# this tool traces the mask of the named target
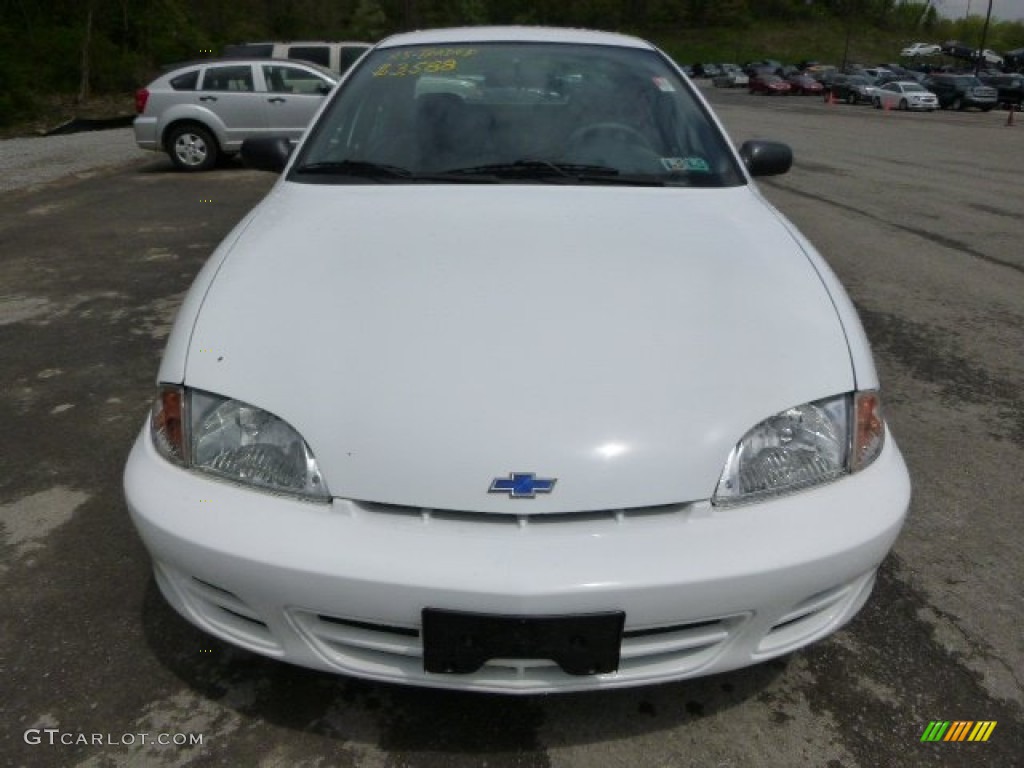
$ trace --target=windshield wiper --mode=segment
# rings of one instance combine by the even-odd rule
[[[510,163],[502,163],[447,170],[439,173],[438,176],[452,178],[468,177],[519,180],[542,180],[546,182],[565,184],[593,184],[643,186],[665,186],[665,179],[661,176],[642,173],[625,173],[617,168],[601,165],[566,163],[542,160],[520,160]]]
[[[369,178],[410,178],[413,174],[407,169],[395,166],[364,161],[345,160],[343,161],[327,161],[303,164],[294,169],[294,173],[307,174],[342,175]]]
[[[562,178],[577,180],[584,178],[605,178],[619,175],[618,169],[606,166],[581,164],[561,163],[543,160],[518,160],[510,163],[499,163],[447,170],[443,171],[443,175],[491,175],[504,178],[516,178],[539,179]]]

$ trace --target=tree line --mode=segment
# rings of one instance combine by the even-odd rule
[[[0,124],[8,123],[31,111],[34,101],[44,94],[73,94],[83,100],[95,93],[126,93],[146,80],[163,64],[217,54],[225,43],[258,40],[334,39],[375,41],[395,31],[438,26],[489,24],[548,24],[618,30],[656,39],[679,30],[706,27],[743,27],[765,23],[797,23],[811,19],[828,19],[889,29],[936,30],[942,26],[931,3],[905,0],[0,0]],[[1024,37],[1024,25],[1018,23],[1017,38]]]

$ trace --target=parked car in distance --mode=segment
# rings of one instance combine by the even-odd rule
[[[1018,73],[983,75],[979,78],[984,84],[997,90],[997,103],[1015,106],[1019,108],[1024,100],[1024,74]]]
[[[780,76],[773,74],[759,74],[750,78],[748,86],[750,94],[761,93],[772,95],[786,95],[790,93],[792,89],[791,85]]]
[[[996,52],[989,49],[975,50],[973,57],[974,59],[981,58],[986,65],[996,67],[1002,66],[1004,62],[1004,58]]]
[[[831,98],[838,101],[844,101],[849,104],[871,103],[875,88],[872,80],[865,75],[846,75],[840,74],[834,76],[828,88],[828,92]]]
[[[867,67],[859,70],[858,74],[865,76],[871,80],[873,85],[879,85],[885,82],[893,80],[897,77],[895,72],[885,67]]]
[[[825,85],[830,81],[832,76],[839,73],[838,69],[835,65],[819,64],[812,64],[805,69],[804,73],[812,77]]]
[[[927,74],[919,69],[912,69],[893,63],[888,63],[883,66],[893,72],[895,76],[894,79],[904,81],[910,81],[912,80],[920,82]]]
[[[965,45],[956,40],[948,40],[941,44],[941,51],[944,55],[963,60],[969,61],[974,58],[975,49]]]
[[[962,110],[974,107],[987,111],[992,109],[998,104],[998,92],[995,88],[984,85],[978,77],[970,74],[933,74],[924,80],[922,84],[937,96],[940,108]]]
[[[269,58],[298,60],[313,63],[330,69],[339,75],[344,73],[357,59],[371,47],[371,43],[350,41],[335,42],[323,41],[296,41],[292,42],[257,42],[230,44],[224,47],[222,56],[226,58]]]
[[[712,82],[715,87],[735,88],[736,87],[749,87],[749,77],[738,65],[727,63],[721,65],[721,73],[713,78]]]
[[[955,40],[950,40],[942,44],[941,48],[943,54],[966,61],[977,63],[979,59],[989,66],[1002,66],[1004,63],[1004,57],[990,49],[977,49],[963,44]]]
[[[338,80],[338,74],[317,65],[294,61],[259,59],[221,59],[196,62],[170,70],[135,93],[136,117],[133,124],[135,139],[140,148],[166,152],[177,168],[186,171],[201,171],[211,169],[220,157],[237,153],[244,139],[265,135],[285,135],[294,140],[300,138],[311,118]]]
[[[806,74],[796,74],[788,77],[787,80],[791,87],[792,93],[799,95],[821,95],[824,91],[824,86],[812,77]]]
[[[900,56],[910,58],[924,56],[935,56],[942,52],[942,47],[937,44],[917,42],[903,48],[900,52]]]
[[[266,197],[215,250],[183,300],[160,364],[151,408],[127,460],[123,484],[129,514],[152,559],[156,585],[173,608],[204,631],[251,652],[318,670],[382,682],[509,694],[599,691],[717,674],[792,653],[837,631],[860,611],[904,522],[911,494],[907,469],[885,421],[876,368],[857,311],[825,259],[759,192],[754,178],[787,172],[793,160],[788,146],[756,139],[735,148],[697,89],[660,49],[635,37],[576,29],[475,27],[401,34],[383,41],[349,71],[296,149],[285,137],[249,139],[241,153],[249,165],[280,174]],[[479,100],[416,86],[423,76],[478,82]]]
[[[907,110],[918,110],[933,111],[938,108],[938,100],[934,94],[915,81],[892,81],[877,88],[874,92],[873,103],[876,108]]]

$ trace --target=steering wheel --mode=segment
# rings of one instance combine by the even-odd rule
[[[615,122],[600,122],[583,126],[572,133],[567,140],[569,147],[573,148],[599,142],[603,137],[621,144],[626,144],[654,152],[653,146],[645,135],[635,128],[626,124]]]

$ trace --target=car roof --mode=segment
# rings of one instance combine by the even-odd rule
[[[314,70],[336,82],[340,79],[338,73],[330,69],[309,61],[294,59],[259,57],[223,57],[219,58],[200,59],[184,62],[177,62],[164,70],[163,76],[175,75],[180,70],[189,69],[201,66],[214,66],[225,65],[229,66],[258,65],[265,65],[269,63],[282,63],[304,67]]]
[[[397,34],[387,38],[377,45],[381,48],[387,48],[412,45],[428,45],[493,42],[536,42],[569,43],[653,49],[651,44],[638,38],[622,34],[592,30],[526,26],[481,26],[426,30]]]
[[[347,40],[332,41],[312,40],[275,40],[271,41],[261,40],[230,43],[229,46],[247,46],[270,45],[305,46],[353,45],[357,45],[370,47],[374,44],[365,41]]]

